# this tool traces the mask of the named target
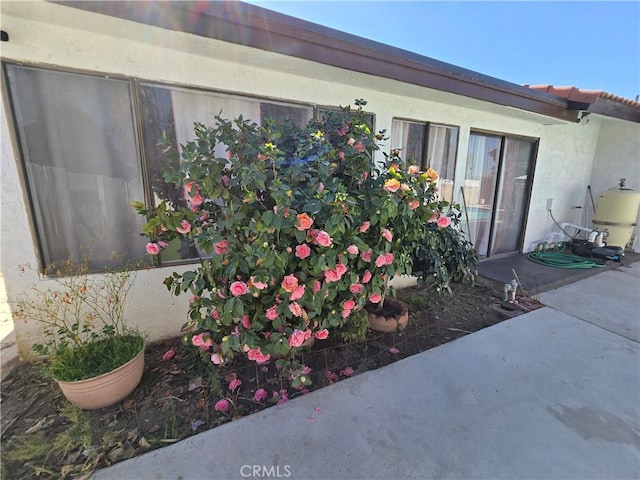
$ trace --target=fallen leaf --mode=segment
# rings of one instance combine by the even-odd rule
[[[189,384],[188,391],[192,391],[199,388],[202,388],[203,384],[202,377],[198,376],[193,378],[189,381]]]
[[[29,434],[37,432],[43,429],[47,426],[48,426],[53,422],[49,415],[40,420],[34,425],[25,431],[25,434]]]
[[[152,448],[151,447],[151,446],[148,442],[143,436],[139,441],[138,443],[139,447],[146,449]]]

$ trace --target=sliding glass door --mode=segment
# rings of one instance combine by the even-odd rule
[[[532,140],[476,133],[471,133],[470,138],[464,187],[464,202],[469,220],[470,238],[481,257],[488,257],[495,254],[515,252],[520,250],[527,209],[536,142]]]

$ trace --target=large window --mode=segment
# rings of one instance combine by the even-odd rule
[[[175,206],[181,202],[181,192],[163,182],[162,174],[174,161],[159,148],[164,134],[177,147],[193,139],[193,122],[213,125],[215,114],[230,119],[241,116],[259,124],[270,118],[281,120],[289,116],[297,125],[304,125],[314,115],[313,107],[295,105],[183,88],[137,83],[132,80],[47,70],[12,64],[4,64],[14,119],[42,265],[46,268],[70,259],[85,259],[90,252],[93,268],[114,267],[123,260],[148,260],[145,250],[146,239],[139,234],[144,220],[129,206],[131,201],[166,200]],[[161,262],[182,261],[196,258],[199,254],[191,245],[179,243],[164,252]],[[136,125],[136,117],[142,118],[140,126]],[[220,154],[224,155],[225,146],[220,146]],[[114,262],[114,252],[119,260]]]
[[[394,119],[392,123],[391,149],[401,149],[401,155],[405,160],[415,163],[424,169],[432,168],[439,173],[438,185],[440,199],[451,203],[453,199],[454,174],[458,140],[458,127],[440,125],[400,120]]]
[[[8,65],[7,71],[16,125],[42,259],[45,265],[60,264],[69,258],[78,260],[90,257],[94,267],[111,265],[114,251],[121,260],[127,256],[143,259],[145,241],[139,234],[142,220],[128,205],[130,201],[144,199],[142,179],[136,141],[129,81],[49,71]]]

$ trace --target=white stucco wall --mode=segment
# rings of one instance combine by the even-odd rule
[[[628,122],[607,118],[602,118],[598,142],[590,177],[590,183],[596,205],[601,194],[606,190],[617,186],[620,178],[626,178],[626,187],[640,192],[640,124]],[[589,216],[583,220],[587,222],[593,219],[593,211],[590,206],[585,213]],[[640,252],[640,239],[636,239],[634,248],[634,252]],[[635,223],[640,226],[640,212],[639,210]],[[640,234],[638,227],[633,230],[636,235]]]
[[[539,148],[530,205],[527,229],[525,235],[524,248],[525,252],[534,250],[537,244],[550,238],[553,233],[560,233],[560,230],[554,223],[547,209],[547,199],[553,199],[552,215],[558,223],[566,222],[581,225],[584,210],[589,206],[586,202],[592,164],[599,134],[600,122],[596,119],[584,124],[549,125],[544,127],[540,136]]]
[[[570,206],[584,205],[584,192],[590,180],[600,121],[578,125],[471,99],[317,64],[307,61],[89,13],[68,7],[38,2],[14,2],[2,1],[2,28],[10,33],[10,42],[2,44],[2,57],[6,60],[27,62],[36,65],[60,67],[120,75],[303,103],[311,105],[352,105],[355,98],[365,98],[368,102],[367,110],[376,114],[376,128],[390,130],[393,117],[460,126],[456,181],[464,176],[469,131],[475,129],[541,139],[525,244],[527,251],[531,242],[545,237],[553,231],[553,225],[546,211],[546,198],[555,198],[554,214],[559,221],[576,221],[579,213]],[[34,282],[42,281],[31,271],[21,275],[18,266],[38,264],[18,170],[19,161],[7,146],[12,142],[4,114],[2,120],[2,272],[9,301]],[[151,340],[177,335],[186,318],[188,297],[172,297],[162,284],[162,280],[176,268],[163,268],[140,272],[127,311],[133,324],[147,331]],[[28,325],[17,323],[16,330],[18,341],[25,351],[33,336]],[[458,202],[460,183],[455,184]]]

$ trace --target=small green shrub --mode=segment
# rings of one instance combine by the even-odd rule
[[[120,335],[107,337],[103,339],[71,348],[59,350],[51,367],[52,375],[54,379],[62,381],[76,381],[101,375],[117,368],[132,360],[144,348],[144,341],[140,336],[132,335]]]

